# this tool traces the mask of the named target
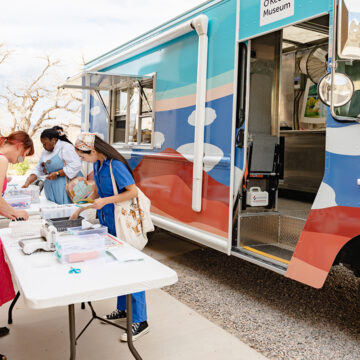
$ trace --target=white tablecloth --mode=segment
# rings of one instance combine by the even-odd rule
[[[134,248],[144,260],[131,262],[120,262],[113,259],[108,255],[103,259],[71,264],[60,264],[56,258],[54,252],[39,252],[28,256],[23,253],[17,241],[10,236],[9,229],[1,229],[0,235],[10,268],[18,283],[19,289],[25,301],[29,307],[39,309],[60,306],[89,301],[101,300],[118,296],[170,285],[178,281],[176,272]],[[69,274],[71,266],[82,269],[80,274]],[[125,243],[123,246],[128,247]]]
[[[40,214],[40,210],[42,206],[52,206],[57,204],[53,202],[48,200],[47,200],[45,196],[40,196],[40,202],[38,203],[31,203],[30,207],[29,209],[25,209],[28,213],[30,215],[38,215]]]

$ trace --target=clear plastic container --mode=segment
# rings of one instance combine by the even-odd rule
[[[31,189],[29,188],[22,188],[17,186],[19,185],[15,184],[9,184],[5,193],[5,195],[6,197],[22,195],[30,195],[31,197]]]
[[[80,227],[76,227],[68,228],[68,232],[73,235],[82,236],[90,235],[93,234],[97,234],[102,236],[107,234],[108,232],[108,228],[105,226],[101,226],[94,229],[93,228],[89,229],[82,229],[81,225]]]
[[[31,203],[31,195],[27,195],[23,194],[25,195],[5,195],[4,198],[7,203],[11,206],[16,209],[27,209],[30,207]]]
[[[39,203],[40,201],[40,190],[39,186],[35,185],[31,185],[30,184],[29,189],[31,193],[31,199],[32,203]]]
[[[68,217],[69,217],[79,208],[75,205],[71,204],[63,204],[65,205],[61,205],[43,206],[41,209],[41,217],[45,219]]]
[[[31,185],[27,188],[21,188],[17,186],[19,185],[13,184],[15,185],[9,184],[9,186],[7,190],[6,189],[5,197],[18,196],[28,195],[31,196],[31,202],[38,203],[40,202],[40,191],[39,187],[35,185]]]
[[[86,236],[59,236],[56,241],[55,245],[56,249],[56,255],[61,263],[71,263],[84,261],[96,259],[103,257],[105,254],[105,239],[97,234],[94,234]]]

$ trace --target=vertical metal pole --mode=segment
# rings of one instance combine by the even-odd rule
[[[151,114],[152,118],[152,122],[151,141],[151,145],[153,146],[157,145],[153,143],[155,143],[155,109],[155,102],[156,96],[155,98],[156,80],[156,74],[155,72],[152,76],[153,78],[152,97],[152,109]]]
[[[116,97],[117,92],[116,89],[112,89],[110,92],[111,103],[110,108],[111,108],[110,115],[110,120],[108,128],[109,131],[108,136],[109,142],[111,145],[114,141],[115,129],[115,123]],[[119,96],[120,98],[120,94],[119,92]],[[119,99],[119,103],[120,105],[120,101]]]
[[[76,358],[76,344],[75,325],[75,311],[74,304],[70,304],[69,306],[68,304],[69,320],[69,324],[70,344],[70,360],[75,360]]]
[[[90,116],[91,90],[82,90],[86,92],[85,95],[85,104],[84,117],[83,121],[81,125],[81,130],[85,132],[91,131],[90,130]],[[92,170],[92,165],[90,168],[90,163],[86,163],[84,167],[84,171],[86,172],[85,176],[87,176]],[[90,79],[88,75],[86,75],[85,78],[85,85],[88,86],[90,85]]]
[[[142,90],[140,86],[138,88],[139,93],[138,94],[139,103],[138,104],[138,111],[136,120],[137,122],[137,144],[141,144],[142,142],[142,120],[141,116],[142,112],[141,113],[142,107],[142,99],[141,92]]]
[[[203,180],[204,143],[205,125],[205,113],[206,96],[207,74],[208,46],[208,38],[207,34],[208,26],[208,20],[207,16],[202,14],[192,20],[192,26],[198,34],[198,52],[197,75],[196,96],[195,115],[194,138],[194,155],[192,181],[192,209],[196,212],[201,212],[202,208]]]
[[[130,87],[128,87],[127,90],[127,102],[126,115],[126,119],[125,136],[125,141],[123,141],[127,144],[129,142],[129,138],[130,114],[130,103],[131,99],[130,94]]]
[[[141,356],[138,353],[133,344],[132,337],[132,296],[133,295],[130,294],[126,295],[126,299],[127,319],[127,340],[129,349],[133,355],[136,360],[142,360]]]
[[[90,108],[91,94],[91,90],[84,90],[82,91],[86,91],[85,96],[85,100],[84,119],[84,123],[83,121],[82,126],[81,130],[86,132],[90,131]],[[90,81],[89,77],[87,74],[85,77],[85,83],[88,87],[90,83]]]

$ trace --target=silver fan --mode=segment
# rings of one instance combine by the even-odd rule
[[[315,47],[306,55],[301,59],[300,66],[302,72],[308,75],[308,76],[313,83],[317,84],[322,77],[328,72],[328,44]]]

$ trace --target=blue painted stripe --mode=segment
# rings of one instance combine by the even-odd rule
[[[360,186],[357,185],[357,179],[360,178],[360,156],[342,155],[333,153],[326,151],[325,155],[326,159],[325,173],[323,181],[334,189],[336,196],[335,201],[340,206],[345,206],[360,207]]]

